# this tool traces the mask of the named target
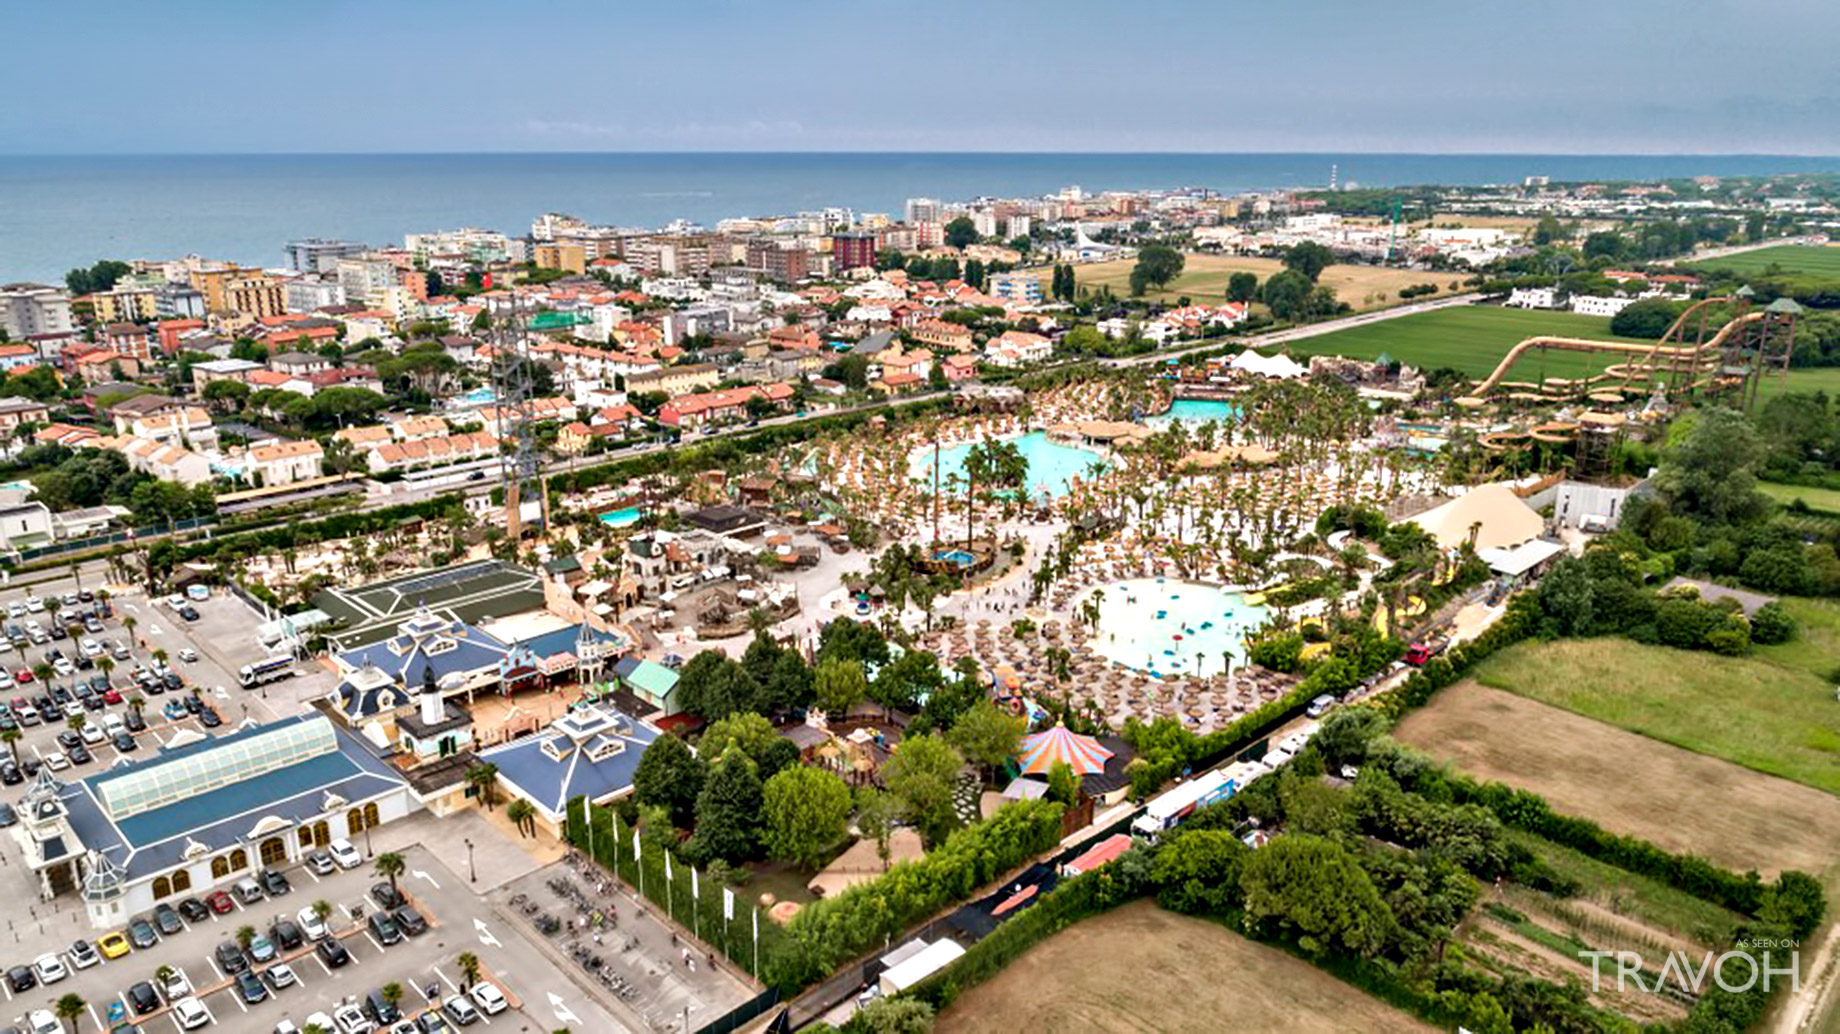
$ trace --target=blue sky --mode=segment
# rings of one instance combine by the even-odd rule
[[[1840,30],[1840,4],[1810,0],[1569,0],[1517,5],[1480,0],[1218,2],[1053,0],[665,0],[248,0],[50,1],[1,4],[0,153],[815,150],[1271,151],[1832,153],[1840,149],[1840,65],[1830,54]]]

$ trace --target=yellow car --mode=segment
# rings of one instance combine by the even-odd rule
[[[128,939],[121,931],[106,933],[97,940],[97,946],[103,956],[108,959],[117,959],[129,953],[132,948]]]

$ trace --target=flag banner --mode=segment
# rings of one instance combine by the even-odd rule
[[[692,873],[692,892],[693,900],[700,900],[700,893],[699,876],[698,871],[693,868]]]
[[[671,853],[667,850],[664,856],[664,870],[668,881],[674,881],[674,876]]]
[[[734,909],[734,904],[735,900],[732,888],[723,887],[723,909],[725,921],[732,922]]]
[[[642,857],[642,846],[638,829],[634,828],[632,837],[634,858],[638,859]]]

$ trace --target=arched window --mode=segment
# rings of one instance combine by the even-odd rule
[[[155,878],[152,887],[155,899],[161,899],[171,896],[174,891],[168,876],[162,875]]]
[[[347,816],[348,835],[355,836],[362,832],[364,828],[362,811],[355,808],[348,811]]]
[[[274,836],[263,841],[259,848],[259,853],[262,864],[268,867],[278,866],[286,861],[286,846],[284,837]]]
[[[172,893],[177,894],[191,890],[192,880],[188,870],[182,869],[172,874],[170,882]]]
[[[313,835],[311,827],[303,826],[298,829],[297,836],[298,844],[302,847],[310,847],[313,842]]]
[[[240,871],[248,867],[249,863],[246,850],[242,848],[237,848],[230,853],[230,871]]]
[[[220,855],[212,859],[211,868],[213,880],[220,880],[227,876],[231,870],[229,857]]]
[[[380,810],[377,803],[371,802],[364,805],[364,816],[367,827],[374,827],[380,825]]]

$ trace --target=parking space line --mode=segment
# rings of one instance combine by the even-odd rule
[[[103,1029],[103,1025],[100,1016],[97,1012],[93,1003],[86,1003],[85,1007],[96,1027],[99,1031]]]
[[[381,955],[385,950],[382,944],[376,940],[367,929],[363,935],[366,939],[375,946]]]
[[[207,957],[207,961],[216,975],[219,981],[226,979],[224,972],[218,966],[215,957]]]
[[[329,978],[332,976],[331,969],[317,951],[312,954],[312,957]]]

